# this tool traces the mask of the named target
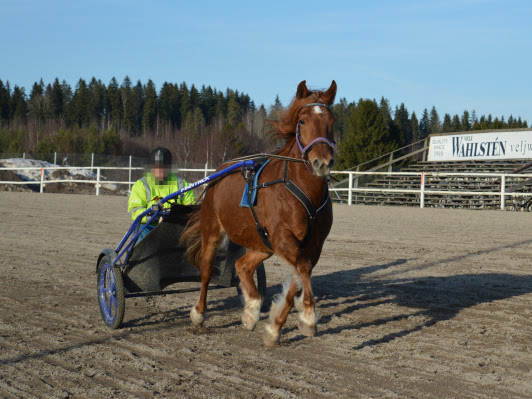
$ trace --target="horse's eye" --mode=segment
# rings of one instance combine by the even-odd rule
[[[305,124],[304,120],[300,120],[299,123],[300,125],[304,125]]]

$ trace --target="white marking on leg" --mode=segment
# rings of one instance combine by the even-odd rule
[[[242,316],[242,322],[245,328],[252,330],[254,329],[260,318],[260,311],[262,303],[261,299],[250,299],[246,301],[246,305],[244,309],[244,312]]]
[[[191,320],[194,325],[200,325],[204,322],[205,318],[205,313],[201,314],[198,313],[195,305],[194,305],[191,310],[190,315]]]
[[[312,327],[316,325],[317,323],[318,317],[316,309],[314,309],[314,310],[310,312],[306,312],[304,311],[299,313],[299,322],[303,323],[308,326]]]
[[[292,276],[288,276],[285,280],[282,285],[282,289],[281,293],[276,294],[273,299],[272,304],[270,310],[270,322],[273,324],[281,308],[284,306],[286,299],[292,280]]]

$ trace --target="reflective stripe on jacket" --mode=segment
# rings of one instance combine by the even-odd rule
[[[131,218],[134,220],[143,212],[154,204],[159,200],[189,185],[184,179],[177,177],[174,173],[170,173],[165,183],[161,184],[157,184],[150,173],[133,184],[128,202],[128,211],[131,215]],[[164,204],[164,208],[169,208],[172,203],[187,205],[193,204],[196,201],[192,189],[180,196],[176,199]],[[141,222],[146,224],[147,220],[145,216]]]

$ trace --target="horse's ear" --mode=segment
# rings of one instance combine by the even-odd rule
[[[333,103],[335,98],[337,89],[337,85],[335,81],[333,80],[330,87],[323,95],[323,99],[330,105]]]
[[[309,92],[306,86],[306,80],[303,80],[298,86],[296,96],[297,100],[298,99],[306,98],[309,94]]]

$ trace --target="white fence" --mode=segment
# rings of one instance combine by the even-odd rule
[[[425,207],[425,195],[436,194],[434,195],[479,196],[492,196],[500,198],[500,208],[504,210],[506,197],[532,197],[532,193],[514,192],[507,192],[506,183],[508,178],[515,179],[532,179],[532,174],[471,173],[408,172],[367,172],[345,171],[333,171],[332,175],[348,175],[348,187],[342,188],[330,187],[331,193],[347,193],[347,205],[353,205],[353,195],[366,192],[419,194],[421,208]],[[100,195],[100,189],[103,184],[127,185],[129,190],[133,183],[131,177],[132,170],[143,170],[143,168],[135,167],[92,167],[96,172],[96,180],[82,180],[64,179],[46,180],[44,170],[69,170],[90,169],[90,167],[85,168],[75,167],[12,167],[6,168],[2,167],[0,170],[22,171],[27,170],[40,171],[40,181],[0,181],[0,184],[27,185],[39,185],[42,194],[46,184],[57,183],[71,183],[94,184],[96,189],[96,195]],[[483,191],[431,190],[425,188],[426,177],[451,177],[500,179],[500,189],[496,191]],[[420,189],[380,188],[359,187],[359,178],[368,175],[397,176],[408,176],[419,178]],[[120,181],[102,180],[102,173],[106,170],[129,170],[129,181]],[[216,169],[204,168],[202,169],[177,169],[177,172],[190,172],[201,173],[205,177]]]
[[[514,192],[507,192],[506,187],[507,178],[516,179],[532,179],[532,174],[511,174],[489,173],[450,173],[428,172],[378,172],[334,171],[330,174],[339,175],[348,175],[348,188],[331,188],[331,192],[342,193],[348,192],[347,205],[353,205],[353,194],[366,192],[389,193],[403,193],[418,194],[420,199],[420,207],[424,209],[425,203],[425,195],[436,194],[434,195],[479,196],[492,196],[500,198],[500,209],[505,210],[505,205],[506,197],[532,197],[532,193]],[[497,191],[481,191],[471,190],[467,191],[449,190],[430,190],[425,188],[426,177],[452,177],[475,178],[485,178],[500,179],[500,189]],[[359,187],[358,179],[368,175],[397,176],[410,176],[419,178],[420,189],[382,188]]]
[[[133,170],[143,170],[146,168],[134,167],[93,167],[91,171],[96,170],[96,180],[57,179],[53,180],[45,179],[45,171],[52,170],[52,171],[61,170],[70,170],[91,169],[90,167],[83,168],[79,167],[1,167],[0,170],[23,171],[40,171],[40,181],[0,181],[0,184],[27,185],[40,185],[40,193],[44,193],[44,188],[46,184],[57,183],[77,183],[94,184],[96,189],[96,195],[100,195],[100,189],[103,184],[128,185],[128,190],[130,190],[132,184],[134,183],[131,178]],[[128,181],[120,181],[102,180],[101,170],[127,170],[129,177]],[[177,172],[193,172],[202,173],[206,177],[210,173],[216,171],[213,169],[205,168],[201,169],[177,169]]]

